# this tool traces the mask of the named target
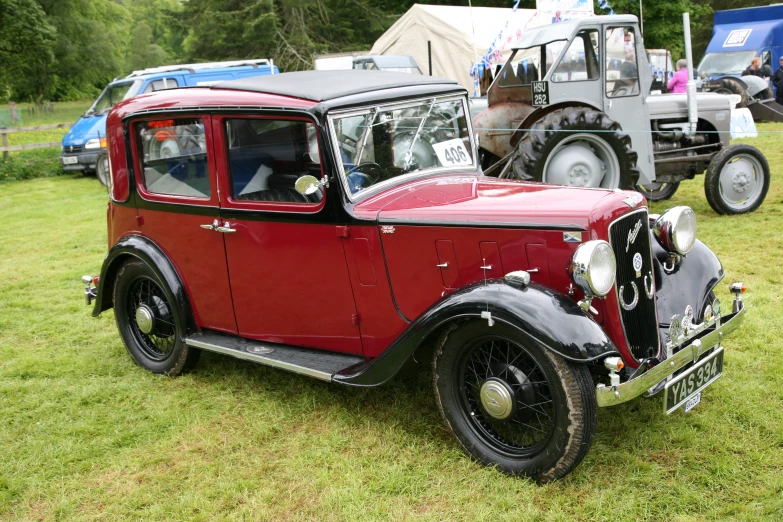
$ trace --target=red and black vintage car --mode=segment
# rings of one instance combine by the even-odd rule
[[[204,349],[348,386],[379,386],[401,373],[432,369],[436,401],[450,432],[466,452],[483,463],[545,482],[568,474],[584,458],[596,430],[596,408],[662,392],[665,412],[697,404],[702,390],[722,374],[722,337],[736,329],[745,311],[737,284],[731,313],[724,311],[712,291],[725,274],[718,259],[697,237],[694,212],[683,206],[652,217],[639,193],[501,180],[481,175],[465,90],[451,80],[373,71],[309,71],[226,82],[209,87],[163,91],[121,102],[109,114],[107,132],[112,184],[108,213],[109,250],[98,278],[85,277],[87,304],[95,300],[94,316],[113,307],[120,334],[134,362],[152,372],[176,375],[194,366]]]

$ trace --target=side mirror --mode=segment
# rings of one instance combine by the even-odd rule
[[[299,193],[303,195],[311,195],[317,192],[320,188],[322,184],[318,179],[313,176],[309,175],[305,175],[298,178],[295,183],[295,190]]]

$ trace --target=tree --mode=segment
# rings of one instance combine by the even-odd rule
[[[0,0],[0,83],[17,94],[20,87],[40,99],[43,95],[47,73],[54,59],[53,49],[56,37],[56,30],[47,20],[45,13],[34,0]]]
[[[661,49],[669,47],[674,62],[680,57],[684,57],[684,33],[681,13],[690,12],[692,34],[699,30],[705,19],[711,16],[712,11],[709,5],[698,4],[691,0],[668,0],[664,2],[653,1],[643,2],[644,19],[644,30],[643,35],[645,47],[649,49]],[[640,5],[638,0],[610,0],[610,5],[615,14],[633,14],[639,17],[640,11]],[[595,10],[596,14],[605,14],[609,11],[596,5]]]

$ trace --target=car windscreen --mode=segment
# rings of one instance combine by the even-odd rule
[[[375,185],[405,174],[447,167],[462,168],[475,166],[472,142],[463,98],[428,100],[402,105],[363,110],[333,117],[334,138],[338,146],[342,167],[343,181],[351,194],[358,194]]]
[[[88,114],[101,112],[111,108],[122,100],[135,96],[138,92],[143,82],[142,80],[135,80],[135,81],[112,84],[106,87],[87,112]]]
[[[709,53],[704,56],[697,69],[699,73],[703,73],[709,76],[725,74],[740,74],[750,65],[752,60],[756,55],[756,51],[752,50],[738,51],[715,53]]]

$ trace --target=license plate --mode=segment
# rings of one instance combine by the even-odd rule
[[[61,158],[64,165],[74,164],[78,163],[78,157],[73,156],[67,157],[65,156]]]
[[[664,401],[666,414],[670,414],[684,404],[686,412],[699,403],[701,396],[701,391],[711,384],[722,375],[723,355],[723,348],[719,347],[710,355],[691,368],[674,378],[666,384]]]

